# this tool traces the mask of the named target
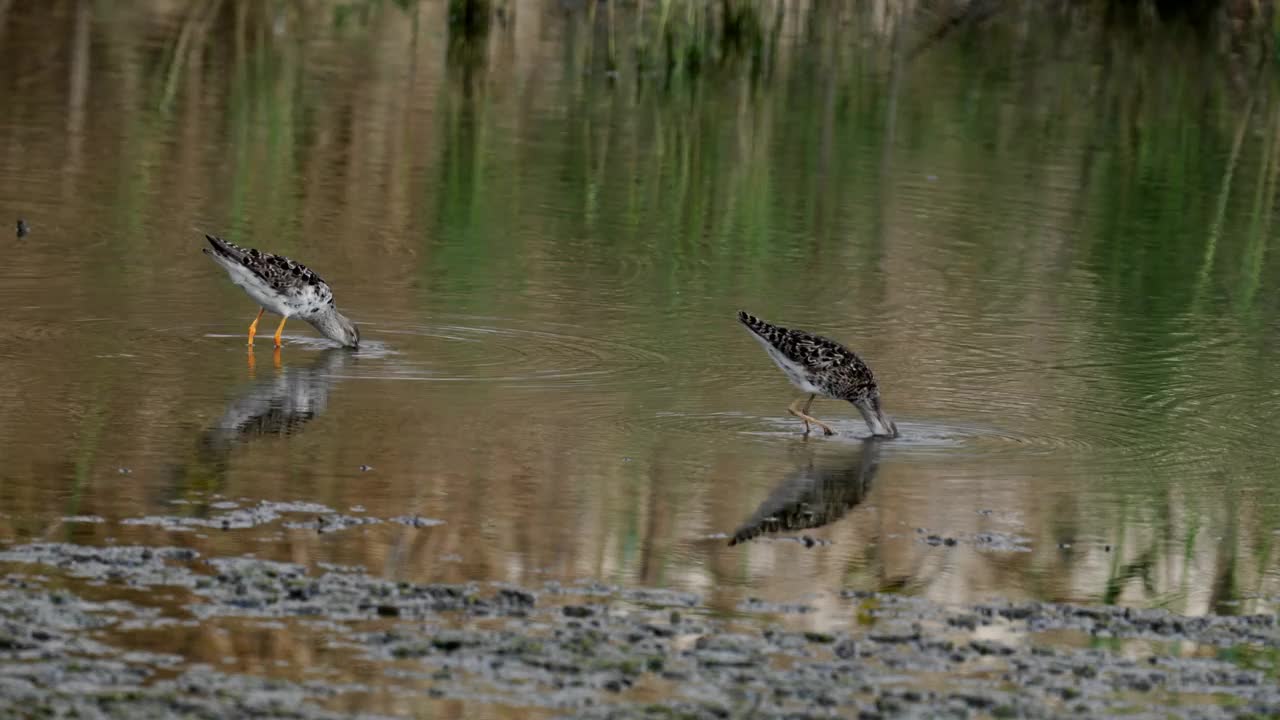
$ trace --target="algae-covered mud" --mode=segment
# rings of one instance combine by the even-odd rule
[[[0,566],[8,571],[0,585],[0,712],[8,716],[109,717],[282,717],[409,716],[634,718],[841,717],[1272,717],[1280,713],[1280,687],[1273,681],[1280,634],[1273,615],[1184,617],[1161,611],[1025,602],[947,606],[893,594],[853,591],[819,594],[784,605],[747,598],[730,612],[713,612],[695,594],[584,583],[516,587],[498,584],[436,585],[386,581],[352,567],[308,567],[247,557],[208,558],[188,549],[134,546],[100,548],[50,542],[10,546],[0,551]],[[296,640],[256,667],[239,666],[234,649],[287,632]],[[819,606],[839,621],[817,630],[807,620]],[[183,642],[193,634],[227,656],[208,656],[205,646]]]

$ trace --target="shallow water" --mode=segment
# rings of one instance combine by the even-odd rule
[[[418,581],[597,579],[698,591],[727,612],[746,596],[780,600],[841,588],[895,590],[953,603],[995,596],[1158,606],[1189,614],[1270,610],[1278,594],[1280,269],[1272,253],[1280,120],[1270,73],[1233,83],[1241,59],[1186,51],[1175,29],[1138,48],[1086,18],[999,17],[909,55],[903,48],[929,35],[933,15],[842,12],[852,44],[834,41],[801,3],[788,6],[764,76],[728,62],[693,77],[624,68],[613,82],[603,70],[606,21],[569,6],[528,4],[468,54],[449,50],[443,2],[373,10],[363,22],[287,13],[269,18],[253,3],[230,3],[206,20],[160,2],[121,10],[84,2],[4,5],[0,207],[30,224],[30,235],[4,242],[0,292],[0,539],[181,545],[216,554],[361,565],[388,577]],[[853,407],[823,399],[812,410],[839,434],[805,439],[785,408],[798,395],[734,319],[738,308],[847,342],[874,368],[902,438],[871,444]],[[302,260],[327,279],[366,341],[358,353],[335,350],[301,321],[289,322],[278,358],[266,340],[247,354],[242,338],[256,308],[200,251],[204,231]],[[269,501],[314,503],[304,511],[221,529],[221,514]],[[798,519],[735,546],[728,540],[772,502]],[[329,512],[382,521],[333,529],[314,519]]]

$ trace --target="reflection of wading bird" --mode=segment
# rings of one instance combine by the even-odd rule
[[[336,309],[331,288],[318,275],[303,265],[282,256],[239,247],[217,237],[205,235],[212,248],[203,250],[227,271],[233,283],[239,286],[262,307],[249,329],[247,345],[252,346],[260,317],[267,309],[283,317],[274,337],[276,348],[281,347],[281,334],[287,318],[295,315],[308,322],[325,336],[351,348],[359,347],[358,329]]]
[[[729,542],[730,546],[750,540],[762,534],[795,531],[820,527],[836,521],[866,498],[877,471],[880,439],[870,438],[863,440],[862,450],[855,460],[848,459],[835,467],[815,468],[811,462],[807,468],[788,474],[761,504],[752,516],[735,531]]]
[[[820,426],[828,436],[834,434],[830,427],[808,414],[810,405],[817,395],[851,402],[859,411],[873,434],[894,437],[898,435],[896,424],[881,410],[879,390],[870,368],[852,351],[838,343],[817,335],[773,325],[739,310],[738,318],[764,346],[769,355],[795,385],[810,396],[801,408],[796,407],[802,402],[799,398],[788,407],[789,412],[805,423],[805,437],[810,433],[810,423]]]
[[[348,354],[336,348],[330,348],[318,357],[310,366],[303,368],[287,368],[268,379],[256,382],[241,392],[227,405],[221,418],[204,433],[203,444],[210,449],[226,449],[236,442],[260,436],[292,434],[326,410],[329,393],[335,383],[332,375],[344,368]]]
[[[190,500],[192,512],[201,506],[207,514],[209,497],[226,491],[229,461],[238,446],[265,437],[290,435],[299,431],[326,411],[330,394],[338,381],[334,378],[352,358],[351,353],[330,346],[306,367],[289,367],[239,389],[225,407],[219,419],[198,434],[194,458],[171,469],[168,490],[172,497]]]

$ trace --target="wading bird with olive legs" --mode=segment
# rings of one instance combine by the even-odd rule
[[[274,336],[275,348],[281,348],[281,334],[288,317],[296,316],[310,324],[326,337],[350,348],[357,348],[360,340],[357,327],[336,309],[332,289],[317,274],[302,264],[285,257],[238,246],[215,236],[205,235],[211,247],[203,250],[227,271],[233,283],[242,288],[262,308],[248,329],[248,345],[252,348],[260,317],[268,310],[283,317]]]
[[[740,310],[737,318],[764,347],[770,357],[787,376],[794,385],[809,395],[808,400],[798,399],[788,407],[789,413],[802,420],[805,426],[804,436],[808,436],[811,424],[821,427],[827,437],[835,433],[829,426],[808,414],[813,401],[817,395],[852,403],[859,411],[874,436],[898,437],[897,425],[882,411],[879,389],[870,369],[860,357],[843,345],[821,336],[773,325]]]

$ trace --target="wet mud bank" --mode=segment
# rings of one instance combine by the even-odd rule
[[[1152,717],[1211,718],[1280,716],[1276,661],[1280,654],[1280,630],[1273,615],[1184,617],[1161,611],[1032,602],[944,606],[907,596],[848,591],[824,597],[821,615],[844,619],[822,629],[812,604],[745,601],[731,612],[714,612],[692,593],[596,585],[512,587],[493,584],[425,585],[392,582],[349,567],[312,567],[247,558],[206,558],[189,549],[36,544],[0,547],[0,717],[182,717],[517,716],[606,718],[877,717]],[[258,637],[269,631],[294,643],[275,663],[212,662],[196,649],[227,636]]]

